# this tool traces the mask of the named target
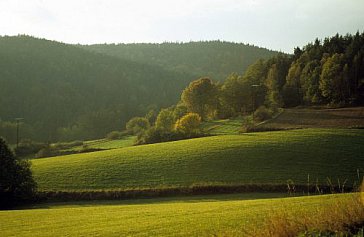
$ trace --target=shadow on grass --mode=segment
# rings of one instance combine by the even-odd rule
[[[188,196],[149,198],[143,198],[124,200],[97,200],[77,201],[49,202],[36,204],[19,207],[17,209],[21,210],[30,209],[44,209],[63,208],[67,207],[71,208],[78,207],[92,207],[108,205],[137,205],[152,204],[175,203],[192,203],[211,202],[234,201],[252,200],[261,199],[268,199],[279,198],[292,197],[285,193],[279,193],[255,193],[221,194],[212,194],[192,196]]]

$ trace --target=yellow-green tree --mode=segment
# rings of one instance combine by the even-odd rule
[[[187,135],[187,136],[199,133],[200,130],[201,118],[197,113],[188,113],[177,121],[175,125],[175,130],[182,133]]]
[[[331,57],[329,57],[323,65],[322,70],[320,77],[319,87],[322,91],[322,95],[330,102],[335,103],[341,103],[345,102],[345,98],[347,98],[347,91],[349,86],[347,76],[348,67],[344,65],[344,54],[335,54]]]
[[[202,119],[213,118],[216,112],[218,101],[217,97],[218,95],[218,89],[215,83],[211,79],[207,78],[201,78],[190,83],[188,87],[183,90],[182,94],[181,99],[183,103],[187,107],[189,112],[196,113],[200,115]]]
[[[175,123],[174,113],[173,115],[173,109],[162,109],[159,113],[157,117],[156,122],[155,124],[156,128],[160,129],[164,131],[172,131]]]

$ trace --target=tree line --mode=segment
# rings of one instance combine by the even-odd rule
[[[221,81],[232,72],[243,73],[249,65],[259,59],[267,59],[277,54],[278,52],[247,44],[222,41],[217,40],[215,41],[205,41],[181,43],[165,42],[160,44],[152,43],[118,44],[101,44],[81,46],[83,48],[92,51],[132,61],[150,65],[155,65],[171,71],[183,73],[189,73],[199,77],[209,77]]]
[[[126,50],[118,51],[116,45],[101,45],[104,50],[97,51],[91,46],[70,45],[23,35],[12,37],[5,36],[0,38],[0,136],[4,136],[11,144],[16,142],[16,125],[15,118],[24,118],[20,126],[20,132],[21,138],[29,138],[37,141],[48,142],[95,139],[103,137],[109,132],[115,130],[121,130],[129,119],[135,116],[140,116],[152,109],[158,110],[176,103],[179,99],[179,93],[190,82],[201,75],[212,75],[219,64],[222,72],[231,71],[230,64],[236,69],[244,68],[238,65],[251,63],[258,58],[267,57],[276,53],[265,49],[241,44],[235,44],[224,42],[199,42],[184,44],[136,44],[124,45]],[[215,70],[212,74],[209,70]],[[115,55],[110,54],[114,51]]]
[[[322,105],[335,106],[355,106],[364,104],[364,33],[357,33],[353,35],[336,35],[325,39],[321,41],[317,39],[302,48],[295,48],[293,56],[280,53],[267,60],[261,59],[249,66],[243,75],[233,73],[222,82],[212,80],[206,77],[193,81],[182,92],[180,102],[176,105],[160,111],[156,117],[155,121],[146,118],[142,118],[148,126],[140,126],[137,134],[139,143],[150,143],[194,137],[203,135],[194,124],[191,128],[195,133],[180,133],[177,128],[180,119],[190,115],[198,116],[200,121],[221,118],[229,118],[251,114],[256,114],[255,119],[266,119],[273,115],[281,107]]]

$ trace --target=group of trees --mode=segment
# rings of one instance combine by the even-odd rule
[[[302,50],[296,47],[293,57],[293,61],[289,69],[286,79],[286,84],[283,91],[283,95],[285,95],[285,105],[290,106],[301,104],[323,104],[346,105],[354,105],[363,104],[364,96],[364,34],[358,32],[354,35],[339,36],[338,34],[333,37],[324,39],[321,43],[317,38],[315,42],[307,45]]]
[[[132,44],[84,46],[78,45],[69,45],[57,42],[21,35],[12,37],[5,36],[0,38],[0,135],[6,137],[9,142],[14,143],[15,139],[14,119],[20,117],[24,118],[21,128],[21,137],[43,142],[49,142],[94,139],[103,137],[110,131],[122,129],[130,118],[144,114],[152,108],[160,108],[173,105],[178,101],[180,91],[192,80],[202,75],[210,75],[214,77],[223,77],[231,71],[242,70],[258,58],[266,58],[277,53],[265,49],[242,44],[237,44],[225,42],[194,42],[183,44],[174,43],[154,44]]]
[[[127,123],[126,128],[129,133],[137,135],[137,144],[144,144],[161,142],[184,139],[189,138],[202,136],[202,132],[200,128],[201,117],[198,113],[189,112],[186,106],[179,104],[176,106],[172,106],[168,108],[164,109],[160,111],[155,119],[149,120],[145,117],[137,117],[133,118]]]
[[[89,51],[76,46],[27,36],[19,36],[9,37],[0,37],[0,136],[6,137],[8,141],[13,143],[16,130],[11,130],[14,126],[15,118],[24,118],[21,128],[22,137],[44,142],[92,139],[99,138],[113,130],[121,129],[130,118],[143,114],[149,110],[150,105],[155,104],[160,107],[170,106],[178,100],[178,91],[181,91],[194,75],[166,70],[158,66],[140,63]]]
[[[161,110],[158,115],[155,125],[151,126],[152,122],[142,128],[140,137],[147,140],[138,140],[142,143],[148,143],[152,140],[157,141],[172,140],[176,139],[170,133],[183,115],[190,113],[200,117],[196,121],[220,118],[228,118],[252,113],[256,114],[255,119],[266,119],[274,113],[281,107],[289,107],[301,105],[329,105],[333,106],[360,105],[364,104],[364,33],[342,36],[338,35],[324,39],[321,43],[318,39],[302,48],[296,48],[293,55],[279,54],[267,60],[260,59],[248,67],[243,76],[233,73],[221,82],[215,82],[208,78],[201,78],[192,82],[183,90],[180,101],[177,106]],[[195,127],[197,123],[186,123],[185,127]],[[159,138],[147,139],[155,135]],[[161,131],[169,131],[167,135]],[[145,123],[149,122],[145,118]]]
[[[293,55],[279,54],[267,60],[259,60],[250,66],[243,75],[232,74],[221,83],[215,83],[206,77],[191,83],[182,93],[182,101],[189,110],[200,114],[203,119],[210,117],[218,117],[223,118],[232,117],[251,112],[260,106],[264,106],[274,111],[280,107],[290,107],[300,105],[324,105],[328,104],[337,106],[354,105],[362,105],[364,101],[364,33],[342,36],[338,35],[324,39],[322,43],[317,39],[301,49],[297,47]]]
[[[364,86],[364,34],[359,32],[354,35],[336,36],[319,41],[318,39],[302,48],[296,48],[293,55],[280,54],[253,46],[218,41],[206,42],[149,44],[132,44],[76,46],[24,36],[10,37],[0,37],[0,135],[6,137],[9,142],[14,142],[16,133],[14,118],[20,117],[24,118],[21,128],[21,137],[46,142],[93,139],[103,137],[110,131],[122,129],[130,118],[143,115],[148,111],[149,128],[166,126],[171,129],[180,117],[167,118],[168,111],[156,122],[158,108],[170,106],[178,102],[180,92],[192,79],[203,75],[217,78],[216,82],[206,78],[193,82],[183,91],[180,104],[186,108],[186,112],[196,113],[204,120],[211,118],[227,118],[249,113],[262,105],[274,111],[277,107],[318,104],[352,105],[363,104]],[[242,73],[234,73],[221,81],[222,77],[233,71]],[[251,64],[256,58],[263,58]]]
[[[247,44],[228,42],[217,40],[215,41],[206,41],[179,43],[172,42],[156,43],[115,44],[102,44],[81,46],[82,48],[127,60],[157,66],[171,71],[183,73],[193,74],[196,78],[204,76],[221,80],[232,72],[236,72],[243,73],[249,65],[259,59],[267,59],[277,54],[277,52]]]
[[[362,105],[364,102],[364,33],[360,34],[359,32],[354,35],[348,35],[344,36],[336,35],[333,37],[324,39],[321,43],[317,38],[314,43],[307,44],[303,49],[296,48],[293,55],[289,55],[279,54],[267,60],[259,60],[250,66],[245,73],[241,76],[234,74],[227,78],[220,87],[220,100],[222,105],[222,109],[219,114],[223,116],[232,116],[242,111],[250,111],[262,105],[274,110],[278,107],[290,107],[300,105],[324,105],[328,104],[337,106],[354,105]]]

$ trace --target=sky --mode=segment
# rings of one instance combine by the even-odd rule
[[[317,38],[322,39],[337,33],[342,34],[360,32],[364,32],[364,0],[182,0],[64,0],[60,1],[50,0],[0,0],[0,35],[12,35],[25,34],[47,39],[76,44],[158,42],[184,42],[206,40],[220,40],[247,43],[262,47],[289,53],[293,52],[294,47],[301,47]]]

